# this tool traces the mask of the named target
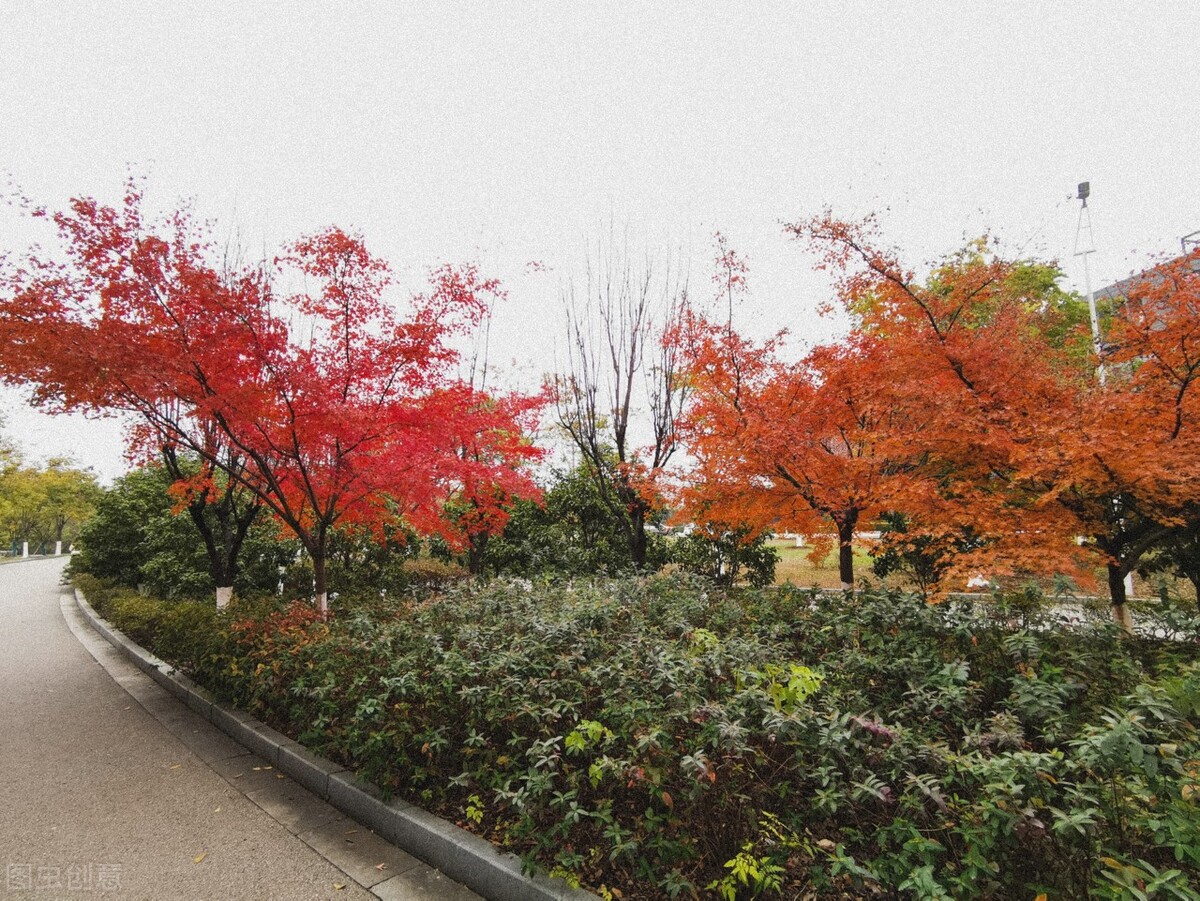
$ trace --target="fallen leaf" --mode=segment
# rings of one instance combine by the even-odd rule
[[[181,764],[175,764],[170,766],[171,771],[172,770],[176,770],[180,768],[181,768]]]
[[[333,883],[333,887],[335,891],[342,891],[346,887],[344,883]]]
[[[200,864],[207,856],[206,851],[196,856],[193,861],[194,864]]]
[[[375,866],[376,870],[382,871],[387,869],[386,863],[380,863]]]

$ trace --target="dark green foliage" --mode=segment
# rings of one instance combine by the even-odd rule
[[[174,512],[175,503],[168,491],[173,480],[163,467],[149,466],[123,475],[97,500],[95,513],[79,532],[79,552],[72,560],[73,569],[128,586],[145,588],[146,592],[163,597],[210,599],[215,588],[203,542],[186,512]],[[263,516],[252,528],[241,550],[239,574],[234,584],[235,592],[271,591],[276,587],[280,565],[294,558],[295,544],[280,540],[277,527]]]
[[[350,527],[336,529],[331,539],[328,554],[329,590],[340,595],[397,594],[405,590],[409,583],[406,565],[416,559],[421,549],[421,541],[415,533],[397,526],[389,526],[380,534],[374,534],[366,529]],[[311,580],[311,564],[305,568]],[[302,593],[307,594],[307,585]]]
[[[128,588],[115,585],[88,574],[76,573],[72,579],[95,609],[134,640],[147,647],[152,647],[160,656],[187,671],[194,671],[202,667],[218,650],[221,639],[216,608],[208,601],[166,600],[142,595]]]
[[[770,535],[765,532],[752,537],[748,528],[725,528],[710,523],[704,530],[696,530],[669,543],[670,560],[686,572],[706,577],[718,585],[729,587],[743,582],[755,587],[766,587],[774,582],[776,565],[779,559],[778,551],[768,543]]]
[[[553,471],[541,505],[530,501],[518,501],[502,534],[491,539],[485,553],[485,568],[492,573],[529,577],[557,574],[568,575],[614,575],[630,568],[630,551],[620,523],[602,497],[585,465],[581,464],[573,469]],[[668,552],[663,537],[651,531],[647,536],[647,569],[658,570],[666,561]]]
[[[1144,577],[1172,575],[1189,581],[1196,600],[1198,609],[1200,609],[1200,511],[1191,510],[1188,519],[1183,523],[1171,528],[1153,551],[1138,567],[1138,572]],[[1160,593],[1165,596],[1167,592],[1165,584]]]
[[[790,589],[719,591],[706,582],[678,577],[543,585],[525,583],[466,584],[428,601],[379,598],[341,605],[327,623],[305,605],[242,604],[222,616],[189,659],[199,680],[363,776],[592,887],[620,888],[624,899],[706,896],[1000,898],[1131,896],[1128,886],[1156,886],[1150,897],[1194,897],[1200,882],[1200,670],[1194,629],[1183,642],[1128,639],[1102,623],[1064,630],[1038,605],[926,604],[902,593],[816,594]],[[168,628],[147,629],[145,609],[111,607],[162,642]]]
[[[414,533],[401,527],[390,527],[381,535],[358,529],[337,529],[329,540],[328,583],[332,598],[340,599],[342,604],[366,602],[383,597],[423,597],[470,577],[468,571],[455,562],[456,556],[440,538],[421,539]],[[291,558],[281,577],[283,597],[290,599],[308,597],[312,591],[313,575],[311,559],[306,555]]]
[[[117,480],[97,502],[95,514],[81,529],[78,552],[72,561],[73,569],[131,587],[145,582],[149,574],[165,576],[162,587],[185,594],[202,591],[205,568],[202,547],[187,517],[172,516],[172,502],[167,492],[172,480],[162,468],[150,467],[131,472]]]

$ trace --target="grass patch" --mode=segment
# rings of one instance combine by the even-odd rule
[[[782,585],[789,583],[801,588],[815,587],[825,589],[836,589],[840,587],[838,567],[838,551],[836,546],[826,552],[815,563],[811,558],[811,546],[797,547],[793,539],[774,539],[769,542],[779,555],[775,573],[775,584]],[[871,567],[873,561],[866,549],[856,545],[853,550],[856,580],[866,576],[875,579]],[[884,580],[884,584],[897,587],[904,587],[896,580]]]

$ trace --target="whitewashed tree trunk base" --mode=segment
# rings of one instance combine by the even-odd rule
[[[231,600],[233,591],[232,586],[220,586],[216,588],[216,605],[217,609],[222,609],[228,606]]]

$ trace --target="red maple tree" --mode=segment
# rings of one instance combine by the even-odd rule
[[[485,285],[473,268],[436,270],[430,291],[413,298],[404,317],[388,302],[389,268],[367,251],[361,239],[333,228],[293,243],[269,266],[218,266],[213,244],[185,209],[154,225],[142,218],[140,193],[133,184],[119,209],[80,199],[53,218],[64,241],[65,259],[30,258],[4,275],[3,377],[35,385],[38,399],[57,408],[137,413],[156,442],[188,450],[254,494],[299,540],[312,559],[317,606],[326,610],[326,555],[332,530],[338,523],[376,525],[401,518],[419,532],[440,534],[457,547],[465,536],[445,510],[451,499],[470,493],[491,528],[503,523],[502,505],[537,492],[523,465],[539,455],[523,435],[536,403],[493,399],[453,378],[454,339],[483,313]],[[273,286],[292,278],[315,288],[281,295]],[[480,452],[468,460],[457,452],[466,435]],[[202,437],[215,428],[228,455]]]

